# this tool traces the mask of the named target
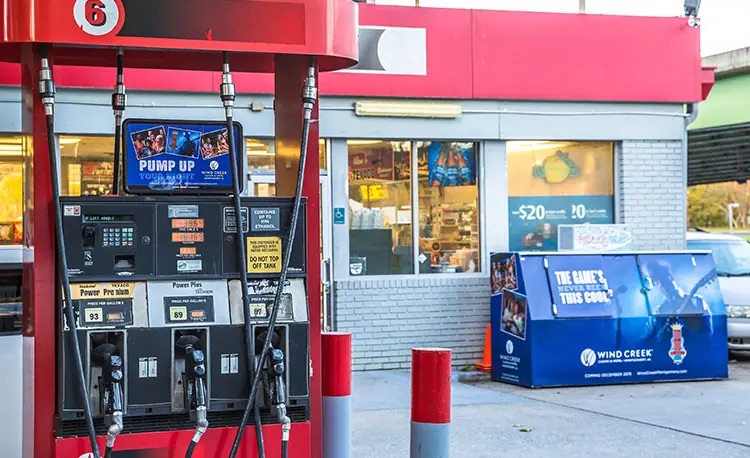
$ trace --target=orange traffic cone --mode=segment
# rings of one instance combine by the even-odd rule
[[[479,371],[484,372],[491,372],[492,365],[491,352],[491,326],[489,323],[486,328],[485,344],[484,349],[483,360],[475,364],[475,368]]]

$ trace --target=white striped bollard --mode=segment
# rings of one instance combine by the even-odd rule
[[[323,458],[351,458],[351,381],[352,377],[351,362],[351,333],[328,332],[322,334],[322,402]]]
[[[447,349],[412,349],[411,405],[411,458],[448,458],[450,454],[450,429],[451,389],[451,351]]]

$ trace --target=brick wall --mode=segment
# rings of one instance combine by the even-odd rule
[[[635,244],[634,248],[640,250],[674,250],[685,249],[685,235],[687,224],[687,202],[685,184],[686,166],[680,141],[623,141],[618,161],[619,177],[619,187],[617,194],[619,201],[620,222],[629,225],[633,233]]]
[[[454,366],[460,366],[478,361],[482,355],[486,326],[489,322],[489,278],[463,278],[458,273],[455,278],[431,278],[427,275],[405,279],[355,279],[335,282],[334,287],[336,298],[336,325],[339,332],[351,332],[353,336],[353,370],[406,369],[410,367],[412,347],[440,347],[452,349]]]

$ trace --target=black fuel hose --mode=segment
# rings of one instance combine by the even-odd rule
[[[193,441],[191,441],[188,448],[185,456],[188,458],[192,457],[193,454],[198,443]]]
[[[121,48],[118,48],[117,55],[117,72],[116,83],[112,95],[112,107],[115,119],[114,148],[114,156],[113,185],[112,194],[116,195],[119,194],[120,182],[120,173],[122,160],[121,156],[122,138],[122,119],[126,105],[126,96],[123,78],[123,52]]]
[[[63,289],[64,311],[66,319],[70,332],[77,377],[83,402],[83,407],[93,458],[100,458],[100,452],[97,441],[82,358],[81,349],[77,331],[76,314],[72,304],[65,245],[62,227],[62,217],[60,197],[59,165],[54,128],[54,108],[55,89],[46,46],[41,51],[42,59],[39,82],[39,91],[45,111],[48,149],[51,171],[53,207],[56,245],[56,255],[58,263],[58,269]]]
[[[252,334],[252,325],[250,319],[250,310],[248,294],[247,257],[241,218],[240,173],[238,169],[238,160],[235,145],[233,118],[233,110],[235,98],[235,90],[230,71],[228,52],[223,52],[222,82],[220,88],[221,97],[225,110],[227,137],[227,144],[230,156],[230,167],[232,176],[233,194],[233,203],[235,214],[237,246],[237,261],[240,277],[242,301],[243,305],[245,342],[246,348],[248,378],[252,380],[255,376],[255,340]],[[256,432],[256,438],[258,457],[265,458],[262,426],[258,403],[251,396],[254,406],[254,424]]]
[[[288,441],[282,441],[281,450],[281,457],[284,458],[288,458]]]
[[[271,342],[273,336],[282,295],[287,277],[298,222],[301,203],[310,126],[313,107],[317,100],[317,88],[315,82],[315,58],[312,58],[302,94],[304,114],[301,139],[299,167],[288,238],[286,248],[283,255],[281,272],[275,294],[272,310],[270,315],[266,337],[262,351],[256,367],[249,398],[240,424],[237,431],[229,457],[235,458],[237,454],[261,380],[260,374],[264,363],[272,347]],[[246,321],[250,315],[245,314]]]

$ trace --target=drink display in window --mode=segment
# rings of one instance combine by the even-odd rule
[[[476,184],[476,173],[475,160],[473,144],[467,144],[444,142],[430,142],[427,152],[429,175],[428,181],[431,187],[468,186]]]
[[[419,175],[418,201],[419,205],[419,255],[418,259],[421,273],[456,273],[480,271],[479,219],[479,210],[477,178],[476,149],[474,143],[446,142],[417,142],[417,155]]]
[[[510,251],[557,251],[558,224],[610,224],[614,222],[614,145],[610,142],[508,142],[509,224]]]

